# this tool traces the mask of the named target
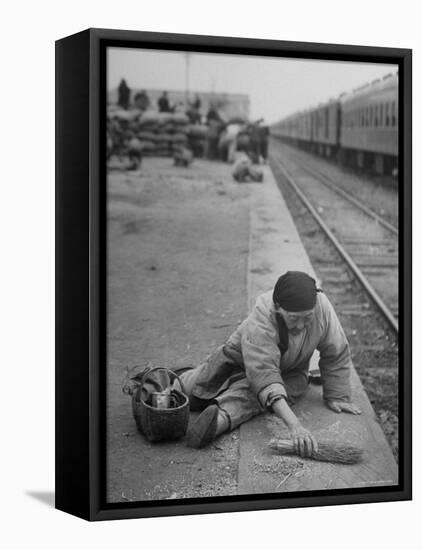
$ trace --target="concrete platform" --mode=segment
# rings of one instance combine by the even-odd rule
[[[396,485],[398,478],[398,468],[390,448],[355,370],[352,375],[353,400],[362,410],[362,415],[356,416],[343,413],[338,414],[328,409],[323,403],[321,386],[311,386],[303,398],[295,405],[294,410],[301,421],[318,439],[339,440],[359,445],[365,450],[364,463],[356,465],[336,465],[293,457],[281,457],[268,448],[268,442],[273,437],[288,438],[288,433],[284,423],[273,415],[266,414],[256,418],[240,427],[240,455],[238,475],[238,494],[266,493]],[[265,185],[250,186],[250,244],[248,270],[248,303],[250,309],[259,294],[271,288],[279,275],[288,270],[302,270],[316,276],[304,249],[293,221],[269,167],[265,167]],[[314,353],[311,369],[317,367],[318,357]]]

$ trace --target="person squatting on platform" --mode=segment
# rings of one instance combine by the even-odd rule
[[[262,171],[254,167],[252,161],[248,155],[243,152],[239,152],[241,153],[236,153],[236,157],[232,168],[232,175],[235,180],[240,183],[249,182],[263,182],[263,175]]]
[[[253,310],[223,345],[218,348],[204,363],[179,373],[189,397],[191,411],[203,411],[187,432],[187,445],[196,448],[204,447],[222,433],[232,430],[267,409],[285,422],[298,453],[302,456],[310,456],[317,447],[317,442],[311,433],[303,427],[290,407],[306,391],[309,380],[309,362],[316,348],[320,353],[319,365],[323,390],[323,398],[327,406],[336,412],[361,413],[358,407],[352,403],[350,380],[352,361],[348,342],[333,307],[324,293],[316,287],[315,280],[304,272],[289,271],[279,278],[273,290],[260,295]]]

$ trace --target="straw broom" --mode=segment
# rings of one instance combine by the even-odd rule
[[[361,462],[363,459],[363,450],[354,446],[341,443],[329,442],[318,442],[318,451],[313,453],[309,458],[314,460],[327,462],[347,464],[355,464]],[[289,440],[272,439],[269,443],[269,447],[281,454],[286,455],[297,455],[293,442]]]

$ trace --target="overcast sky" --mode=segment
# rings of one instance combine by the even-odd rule
[[[291,59],[191,53],[189,57],[189,90],[194,91],[207,91],[241,93],[248,94],[250,99],[250,114],[253,119],[262,117],[268,122],[273,122],[297,110],[303,109],[327,100],[389,73],[397,71],[397,65],[363,63],[315,61]],[[182,52],[166,52],[162,51],[121,48],[109,48],[108,53],[108,89],[117,88],[121,78],[125,78],[130,88],[156,88],[166,90],[186,90],[187,56]]]

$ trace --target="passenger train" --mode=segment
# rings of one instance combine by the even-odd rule
[[[374,171],[379,174],[396,174],[398,162],[398,74],[389,74],[349,93],[342,94],[339,98],[292,115],[271,126],[271,135],[305,148],[320,155],[336,158],[342,163]]]

